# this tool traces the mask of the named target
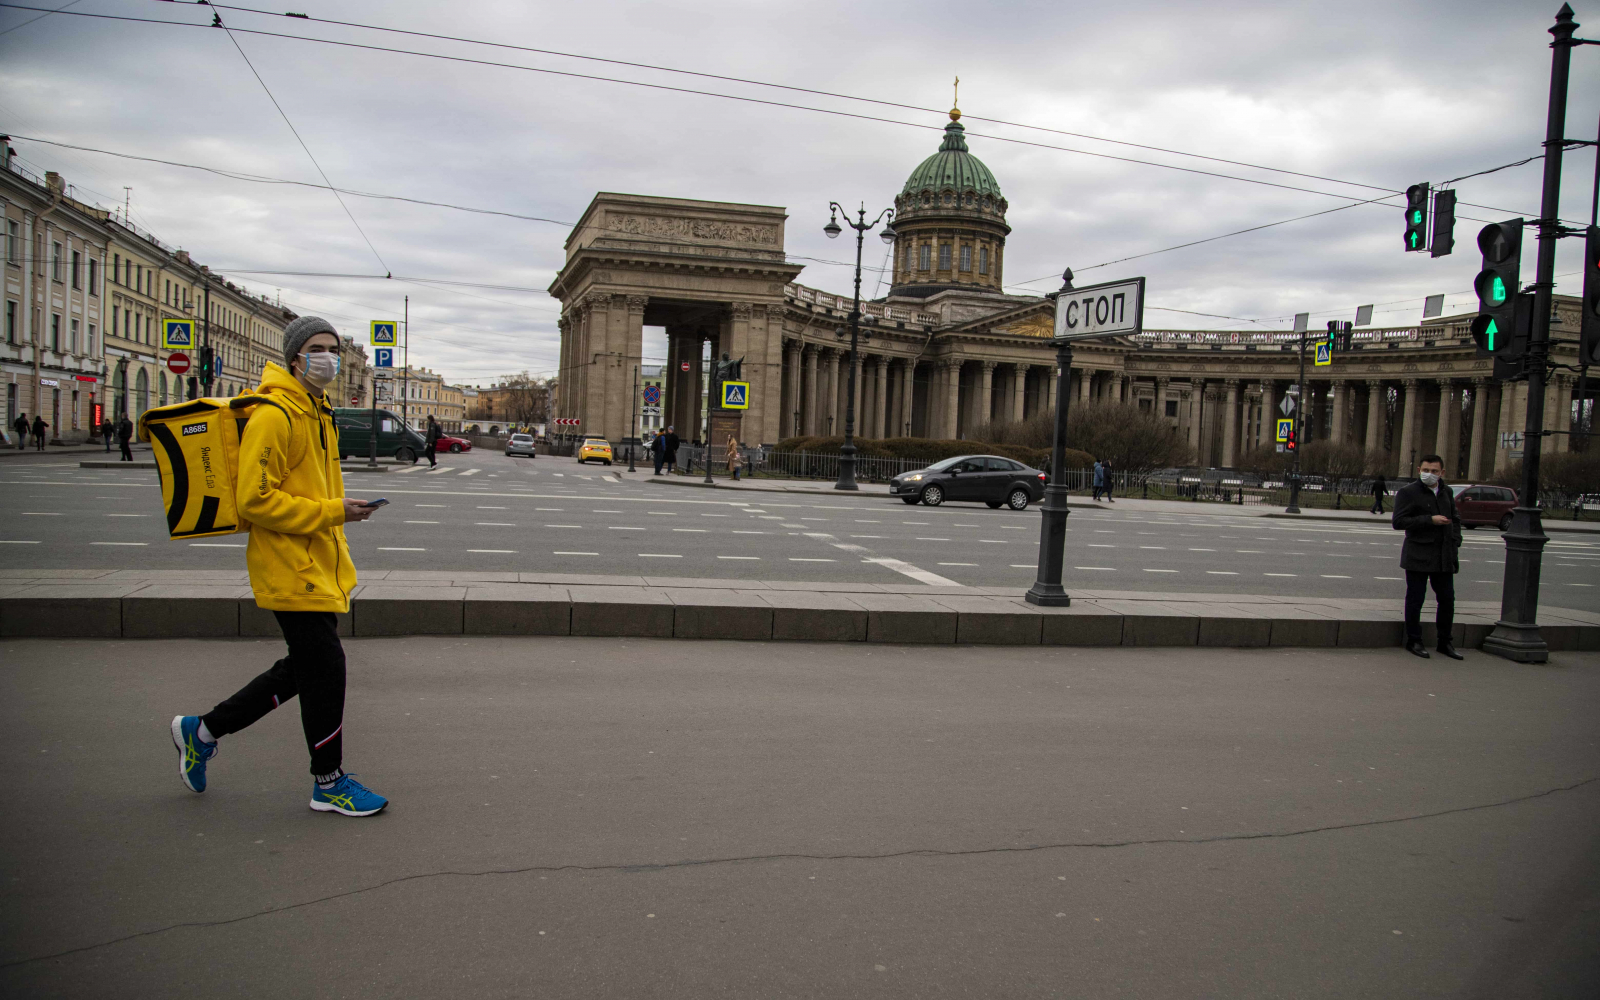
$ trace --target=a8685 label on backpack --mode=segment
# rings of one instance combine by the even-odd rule
[[[205,433],[209,425],[208,421],[198,423],[183,425],[180,432],[185,436],[196,434]]]

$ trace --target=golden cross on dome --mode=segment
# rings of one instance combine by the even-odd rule
[[[959,120],[960,116],[959,105],[959,76],[954,77],[953,105],[949,114],[952,121]]]

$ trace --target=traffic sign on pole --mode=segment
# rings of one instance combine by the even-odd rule
[[[748,409],[750,384],[746,382],[736,381],[727,381],[720,383],[721,389],[720,406],[725,409]]]
[[[1295,409],[1296,404],[1293,396],[1285,395],[1280,402],[1279,407],[1280,411],[1287,416],[1292,415]]]
[[[1292,435],[1294,421],[1291,419],[1278,419],[1276,422],[1276,442],[1281,443],[1285,443],[1289,441]]]
[[[1325,341],[1316,344],[1316,354],[1314,364],[1317,366],[1330,366],[1332,363],[1332,344]]]
[[[178,352],[170,355],[167,359],[167,367],[176,375],[182,375],[188,372],[190,368],[190,359],[185,353]]]
[[[1130,279],[1061,292],[1056,303],[1054,337],[1057,341],[1076,340],[1113,335],[1133,335],[1141,333],[1145,277]]]
[[[395,321],[381,321],[375,320],[370,322],[370,341],[373,346],[386,346],[393,347],[398,345],[398,339],[397,332],[399,324]]]
[[[642,394],[642,401],[645,405],[652,406],[660,405],[661,397],[661,386],[651,384],[643,387]]]
[[[392,368],[394,365],[394,355],[395,349],[392,347],[378,347],[374,349],[374,367],[379,368]]]
[[[197,346],[194,335],[194,321],[189,319],[169,319],[162,319],[162,340],[161,347],[168,350],[189,349]]]

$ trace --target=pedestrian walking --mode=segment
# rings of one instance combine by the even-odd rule
[[[1111,463],[1107,460],[1103,460],[1101,464],[1104,480],[1104,497],[1107,502],[1114,502],[1113,491],[1113,471]]]
[[[431,468],[436,466],[436,445],[441,434],[441,430],[434,417],[430,413],[427,424],[425,456],[428,460]]]
[[[18,435],[18,449],[22,451],[26,449],[30,426],[30,423],[25,413],[20,413],[13,422],[13,427],[16,431]]]
[[[131,450],[131,442],[135,427],[124,412],[117,426],[117,436],[120,444],[121,454],[119,461],[133,461]]]
[[[1372,486],[1373,503],[1370,512],[1376,515],[1384,514],[1384,507],[1383,500],[1388,494],[1384,477],[1380,475],[1374,478]]]
[[[658,432],[651,440],[649,446],[654,467],[653,475],[661,475],[666,459],[666,435]]]
[[[676,471],[677,454],[682,441],[675,431],[674,427],[669,425],[666,430],[665,441],[664,445],[666,466],[669,473]]]
[[[1464,659],[1453,647],[1454,576],[1459,570],[1459,549],[1463,534],[1452,491],[1442,478],[1442,460],[1438,454],[1427,454],[1419,461],[1419,480],[1395,491],[1392,528],[1406,532],[1400,562],[1406,576],[1404,614],[1407,651],[1424,658],[1430,657],[1421,640],[1420,614],[1427,590],[1431,585],[1437,604],[1437,652],[1455,660]]]
[[[45,446],[46,431],[49,425],[42,419],[42,415],[36,414],[31,425],[31,430],[34,437],[34,442],[36,450],[43,452]]]
[[[738,481],[742,460],[739,443],[734,435],[730,434],[727,440],[726,457],[727,465],[733,481]]]
[[[283,336],[285,367],[267,362],[258,392],[279,405],[257,407],[245,427],[239,451],[253,468],[238,480],[236,494],[240,515],[252,523],[246,562],[257,605],[274,612],[287,644],[287,655],[204,716],[176,716],[169,727],[180,756],[180,777],[187,788],[200,793],[207,789],[207,765],[217,754],[217,740],[249,726],[297,695],[314,783],[309,808],[352,816],[370,816],[389,804],[342,769],[342,733],[347,664],[338,635],[338,613],[349,611],[349,594],[358,581],[344,536],[343,524],[367,520],[377,508],[344,495],[333,413],[323,390],[338,376],[340,340],[333,326],[321,317],[303,316],[290,323]]]
[[[109,454],[116,429],[115,425],[111,420],[108,413],[102,420],[99,430],[104,440],[105,452]]]
[[[1096,459],[1092,467],[1092,482],[1093,490],[1092,497],[1094,501],[1099,501],[1104,488],[1105,478],[1104,468],[1100,461]]]

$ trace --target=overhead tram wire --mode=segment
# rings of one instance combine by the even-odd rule
[[[43,19],[54,13],[58,13],[83,1],[81,0],[69,0],[69,2],[58,8],[48,10],[38,16],[6,29],[0,32],[0,36],[4,36]]]
[[[222,28],[235,48],[313,164],[329,189],[333,188],[331,181],[288,116],[235,37],[232,30],[224,24],[219,14],[213,12],[213,27]],[[370,239],[338,192],[333,190],[334,196],[385,272],[390,270]]]
[[[885,117],[670,85],[456,56],[247,28],[228,28],[233,32],[353,49],[419,57],[472,65],[515,70],[721,99],[895,125],[942,133],[945,126],[903,121]],[[968,137],[1052,150],[1297,192],[1342,199],[1348,195],[1211,171],[992,134],[967,132]],[[188,22],[64,10],[66,16],[194,28],[211,26]],[[33,10],[43,9],[14,3],[0,3],[0,7]],[[1398,197],[1404,191],[1392,190],[1386,197]]]

